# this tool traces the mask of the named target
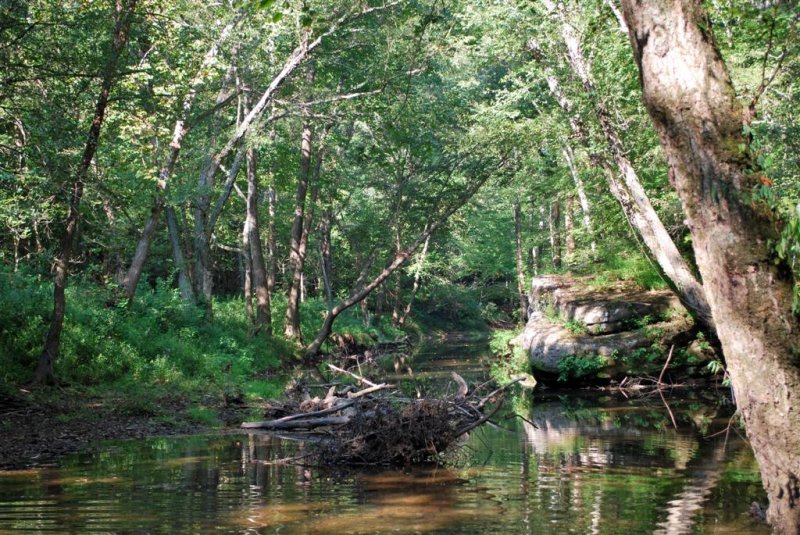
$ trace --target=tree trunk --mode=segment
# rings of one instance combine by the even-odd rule
[[[611,153],[618,167],[629,197],[633,201],[640,218],[647,227],[647,232],[642,235],[645,242],[665,274],[674,285],[685,303],[690,303],[689,308],[695,312],[702,323],[713,328],[714,324],[703,288],[681,255],[654,209],[629,158],[618,132],[611,119],[611,114],[601,101],[594,97],[592,99],[598,121],[605,136]],[[592,96],[596,94],[596,89],[591,78],[589,65],[584,56],[576,30],[567,20],[563,4],[559,4],[558,11],[562,26],[562,36],[567,47],[569,60],[573,70],[579,77],[588,95]]]
[[[127,42],[131,21],[137,0],[128,0],[125,4],[120,0],[115,1],[115,23],[112,40],[112,49],[107,63],[104,68],[100,91],[80,163],[76,170],[71,190],[68,214],[58,256],[54,257],[54,307],[51,322],[37,366],[34,379],[37,384],[55,383],[54,364],[58,356],[66,306],[65,291],[69,265],[73,253],[80,215],[80,205],[89,170],[97,149],[99,138],[107,107],[111,88],[117,76],[118,64]]]
[[[286,338],[302,344],[302,336],[300,323],[299,306],[300,287],[305,251],[300,249],[303,239],[307,193],[309,185],[311,169],[313,128],[308,115],[308,108],[303,108],[304,120],[301,141],[300,165],[295,200],[294,218],[291,230],[289,261],[291,272],[291,278],[289,284],[284,333]],[[314,82],[314,69],[310,68],[305,81],[310,85]]]
[[[517,287],[519,299],[520,311],[520,323],[525,324],[528,318],[528,310],[527,287],[523,261],[523,249],[522,226],[521,207],[518,199],[513,202],[513,213],[515,236],[516,262],[517,278]]]
[[[210,318],[212,308],[213,284],[213,275],[211,263],[211,239],[214,224],[212,220],[211,209],[211,194],[214,188],[214,183],[217,167],[210,156],[198,176],[197,185],[197,193],[193,201],[192,209],[194,221],[194,255],[195,267],[194,271],[195,295],[206,309]],[[219,104],[227,99],[231,91],[230,87],[236,77],[236,66],[232,65],[223,80],[214,105]],[[235,180],[245,148],[244,143],[239,146],[232,168],[236,170],[227,174]],[[218,119],[213,123],[209,142],[211,146],[216,145],[218,131],[222,128],[222,121]],[[215,203],[221,213],[224,201]],[[239,116],[236,122],[240,122]]]
[[[552,262],[554,269],[560,269],[562,266],[561,251],[561,237],[560,222],[561,216],[560,201],[557,199],[550,204],[548,221],[549,227],[549,235],[551,250]]]
[[[565,244],[566,258],[568,264],[574,260],[575,250],[576,249],[574,231],[575,233],[573,218],[575,196],[571,195],[568,195],[566,200],[564,214],[564,228]]]
[[[596,244],[593,226],[591,219],[591,206],[582,180],[575,164],[574,154],[571,147],[567,144],[564,148],[563,153],[575,185],[582,213],[582,219],[584,227],[591,238],[590,247],[593,259],[596,257]]]
[[[273,185],[270,185],[267,190],[268,206],[268,213],[269,219],[268,226],[267,249],[268,260],[267,265],[267,289],[269,297],[271,298],[276,280],[277,266],[277,257],[276,230],[275,223],[276,213],[277,195]]]
[[[159,190],[155,195],[151,212],[145,224],[134,255],[124,281],[126,296],[132,301],[144,267],[160,216],[165,204],[169,185],[182,145],[183,140],[191,127],[188,123],[189,114],[193,108],[198,91],[205,80],[210,66],[215,60],[218,54],[222,43],[227,40],[233,30],[243,17],[245,13],[243,9],[225,27],[218,38],[206,53],[200,67],[190,82],[188,91],[183,100],[180,115],[175,123],[167,157],[159,172],[158,183]],[[178,266],[179,270],[186,269]],[[185,293],[182,286],[181,293]],[[169,216],[166,221],[169,225]]]
[[[327,209],[320,223],[320,249],[321,269],[328,311],[333,308],[332,282],[332,272],[333,268],[332,255],[332,241],[331,237],[333,213],[331,209]]]
[[[392,303],[392,312],[391,317],[393,325],[398,325],[401,315],[400,311],[402,290],[402,272],[397,272],[394,277],[394,289]],[[399,254],[402,250],[401,233],[399,219],[398,217],[394,226],[395,236],[395,254]]]
[[[768,520],[779,533],[800,534],[800,408],[796,400],[800,385],[798,318],[792,313],[793,281],[789,268],[776,261],[772,246],[778,234],[774,214],[753,195],[762,178],[750,154],[748,137],[743,134],[743,111],[738,101],[725,64],[715,45],[708,18],[698,1],[690,0],[668,0],[646,3],[623,0],[623,10],[643,87],[643,99],[657,131],[671,169],[671,179],[684,208],[696,256],[727,362],[737,402],[752,446],[761,469],[762,480],[770,501]]]
[[[256,298],[256,313],[254,325],[254,335],[263,332],[268,336],[272,336],[271,317],[271,296],[268,287],[266,270],[262,248],[258,210],[258,192],[257,155],[254,149],[250,148],[247,152],[247,177],[248,181],[247,202],[247,214],[249,237],[249,256],[251,267],[251,279],[252,289]]]
[[[682,256],[655,212],[644,191],[621,143],[616,137],[606,139],[621,173],[627,182],[633,185],[637,195],[632,195],[618,180],[611,164],[606,157],[593,151],[589,134],[569,99],[565,95],[557,79],[546,65],[544,55],[535,40],[530,40],[529,47],[535,58],[545,69],[548,86],[551,92],[568,119],[571,129],[586,150],[592,163],[602,169],[607,180],[610,191],[620,204],[630,224],[641,236],[647,248],[655,259],[666,281],[686,307],[710,333],[714,333],[715,329],[703,288]],[[574,70],[588,75],[588,66],[579,62]],[[581,50],[572,43],[571,52]],[[612,129],[603,129],[606,134],[612,133]]]
[[[250,241],[252,220],[249,216],[249,205],[242,231],[242,242],[241,257],[243,258],[244,270],[243,293],[247,325],[247,333],[248,337],[253,336],[254,332],[254,317],[253,302],[252,279],[252,262]]]
[[[174,264],[178,272],[178,284],[180,293],[183,300],[189,303],[195,303],[195,298],[191,278],[189,277],[188,268],[183,255],[183,250],[180,237],[181,236],[177,216],[173,207],[167,204],[164,211]]]

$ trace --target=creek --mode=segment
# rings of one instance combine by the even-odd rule
[[[381,533],[712,534],[766,534],[771,532],[747,516],[752,502],[766,503],[753,453],[735,430],[724,432],[732,410],[719,393],[682,391],[665,396],[670,410],[658,395],[636,399],[582,392],[556,392],[543,389],[532,396],[509,399],[497,427],[485,426],[473,432],[462,449],[449,457],[445,466],[409,469],[333,470],[263,463],[299,454],[306,445],[266,434],[228,433],[115,442],[99,453],[69,456],[52,466],[0,473],[0,532],[111,533]],[[423,393],[447,389],[449,371],[457,371],[472,382],[486,375],[490,357],[486,342],[459,338],[429,343],[408,361],[389,367],[392,381],[413,375],[416,387]]]

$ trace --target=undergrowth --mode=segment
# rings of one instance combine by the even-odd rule
[[[284,380],[280,372],[284,365],[298,363],[299,349],[280,337],[249,337],[242,298],[217,299],[214,303],[213,319],[209,321],[201,309],[183,302],[177,292],[161,280],[154,290],[142,288],[131,307],[116,289],[82,281],[76,277],[67,288],[67,309],[60,351],[54,371],[64,386],[124,392],[140,398],[163,388],[189,396],[212,395],[219,399],[273,398],[281,392]],[[21,272],[13,273],[0,267],[0,385],[23,385],[31,381],[52,311],[52,286],[48,280]],[[397,335],[389,326],[367,327],[357,313],[348,311],[337,321],[335,332],[372,342]],[[321,324],[327,307],[323,301],[308,299],[303,303],[302,326],[306,338],[313,336]],[[277,295],[273,306],[274,332],[281,333],[286,299]],[[150,408],[142,406],[130,410],[148,412]]]
[[[519,330],[497,330],[492,333],[489,344],[491,352],[495,357],[491,365],[490,372],[491,377],[499,384],[505,384],[521,374],[530,374],[530,367],[527,354],[522,348],[510,345],[510,341],[519,334]]]

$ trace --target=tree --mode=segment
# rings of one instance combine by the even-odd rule
[[[745,115],[713,35],[707,13],[696,0],[673,0],[647,3],[623,0],[623,10],[641,79],[643,99],[668,159],[672,182],[682,202],[692,237],[693,248],[728,366],[738,406],[761,469],[762,480],[770,500],[768,520],[781,534],[800,534],[800,434],[800,407],[796,400],[800,385],[800,366],[796,357],[800,352],[800,323],[792,307],[794,282],[790,269],[777,257],[772,245],[778,236],[778,223],[772,210],[757,193],[768,183],[753,159],[745,129],[750,115]]]
[[[96,103],[94,114],[84,147],[81,159],[74,173],[74,181],[71,187],[68,215],[64,225],[64,231],[58,255],[54,259],[54,307],[50,325],[35,373],[35,382],[40,383],[55,383],[54,365],[59,353],[60,341],[66,309],[65,291],[70,260],[73,254],[80,217],[80,206],[92,162],[96,153],[112,86],[118,77],[118,67],[127,42],[137,0],[129,0],[125,3],[121,0],[116,0],[114,13],[115,25],[113,30],[111,51],[103,71],[99,97]]]

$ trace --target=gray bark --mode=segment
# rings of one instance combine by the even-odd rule
[[[767,519],[778,533],[797,535],[800,531],[800,407],[796,400],[800,385],[800,323],[792,308],[794,280],[789,269],[776,260],[772,245],[778,234],[775,214],[751,194],[763,178],[752,158],[747,137],[743,133],[745,111],[738,100],[727,69],[711,35],[707,15],[696,0],[667,0],[647,3],[623,0],[623,10],[642,84],[644,101],[670,165],[672,183],[681,199],[693,245],[739,406],[770,502]]]
[[[244,11],[240,11],[225,27],[205,55],[198,70],[190,82],[188,91],[184,98],[179,116],[175,123],[167,157],[159,172],[158,183],[159,190],[155,195],[150,214],[144,226],[129,268],[124,280],[125,291],[129,301],[133,298],[147,258],[161,213],[164,207],[170,181],[181,150],[183,141],[190,128],[188,123],[189,115],[193,109],[197,94],[200,88],[205,81],[210,66],[218,56],[221,45],[225,42],[244,15]],[[178,266],[179,270],[186,269]],[[181,294],[185,293],[182,287]]]

